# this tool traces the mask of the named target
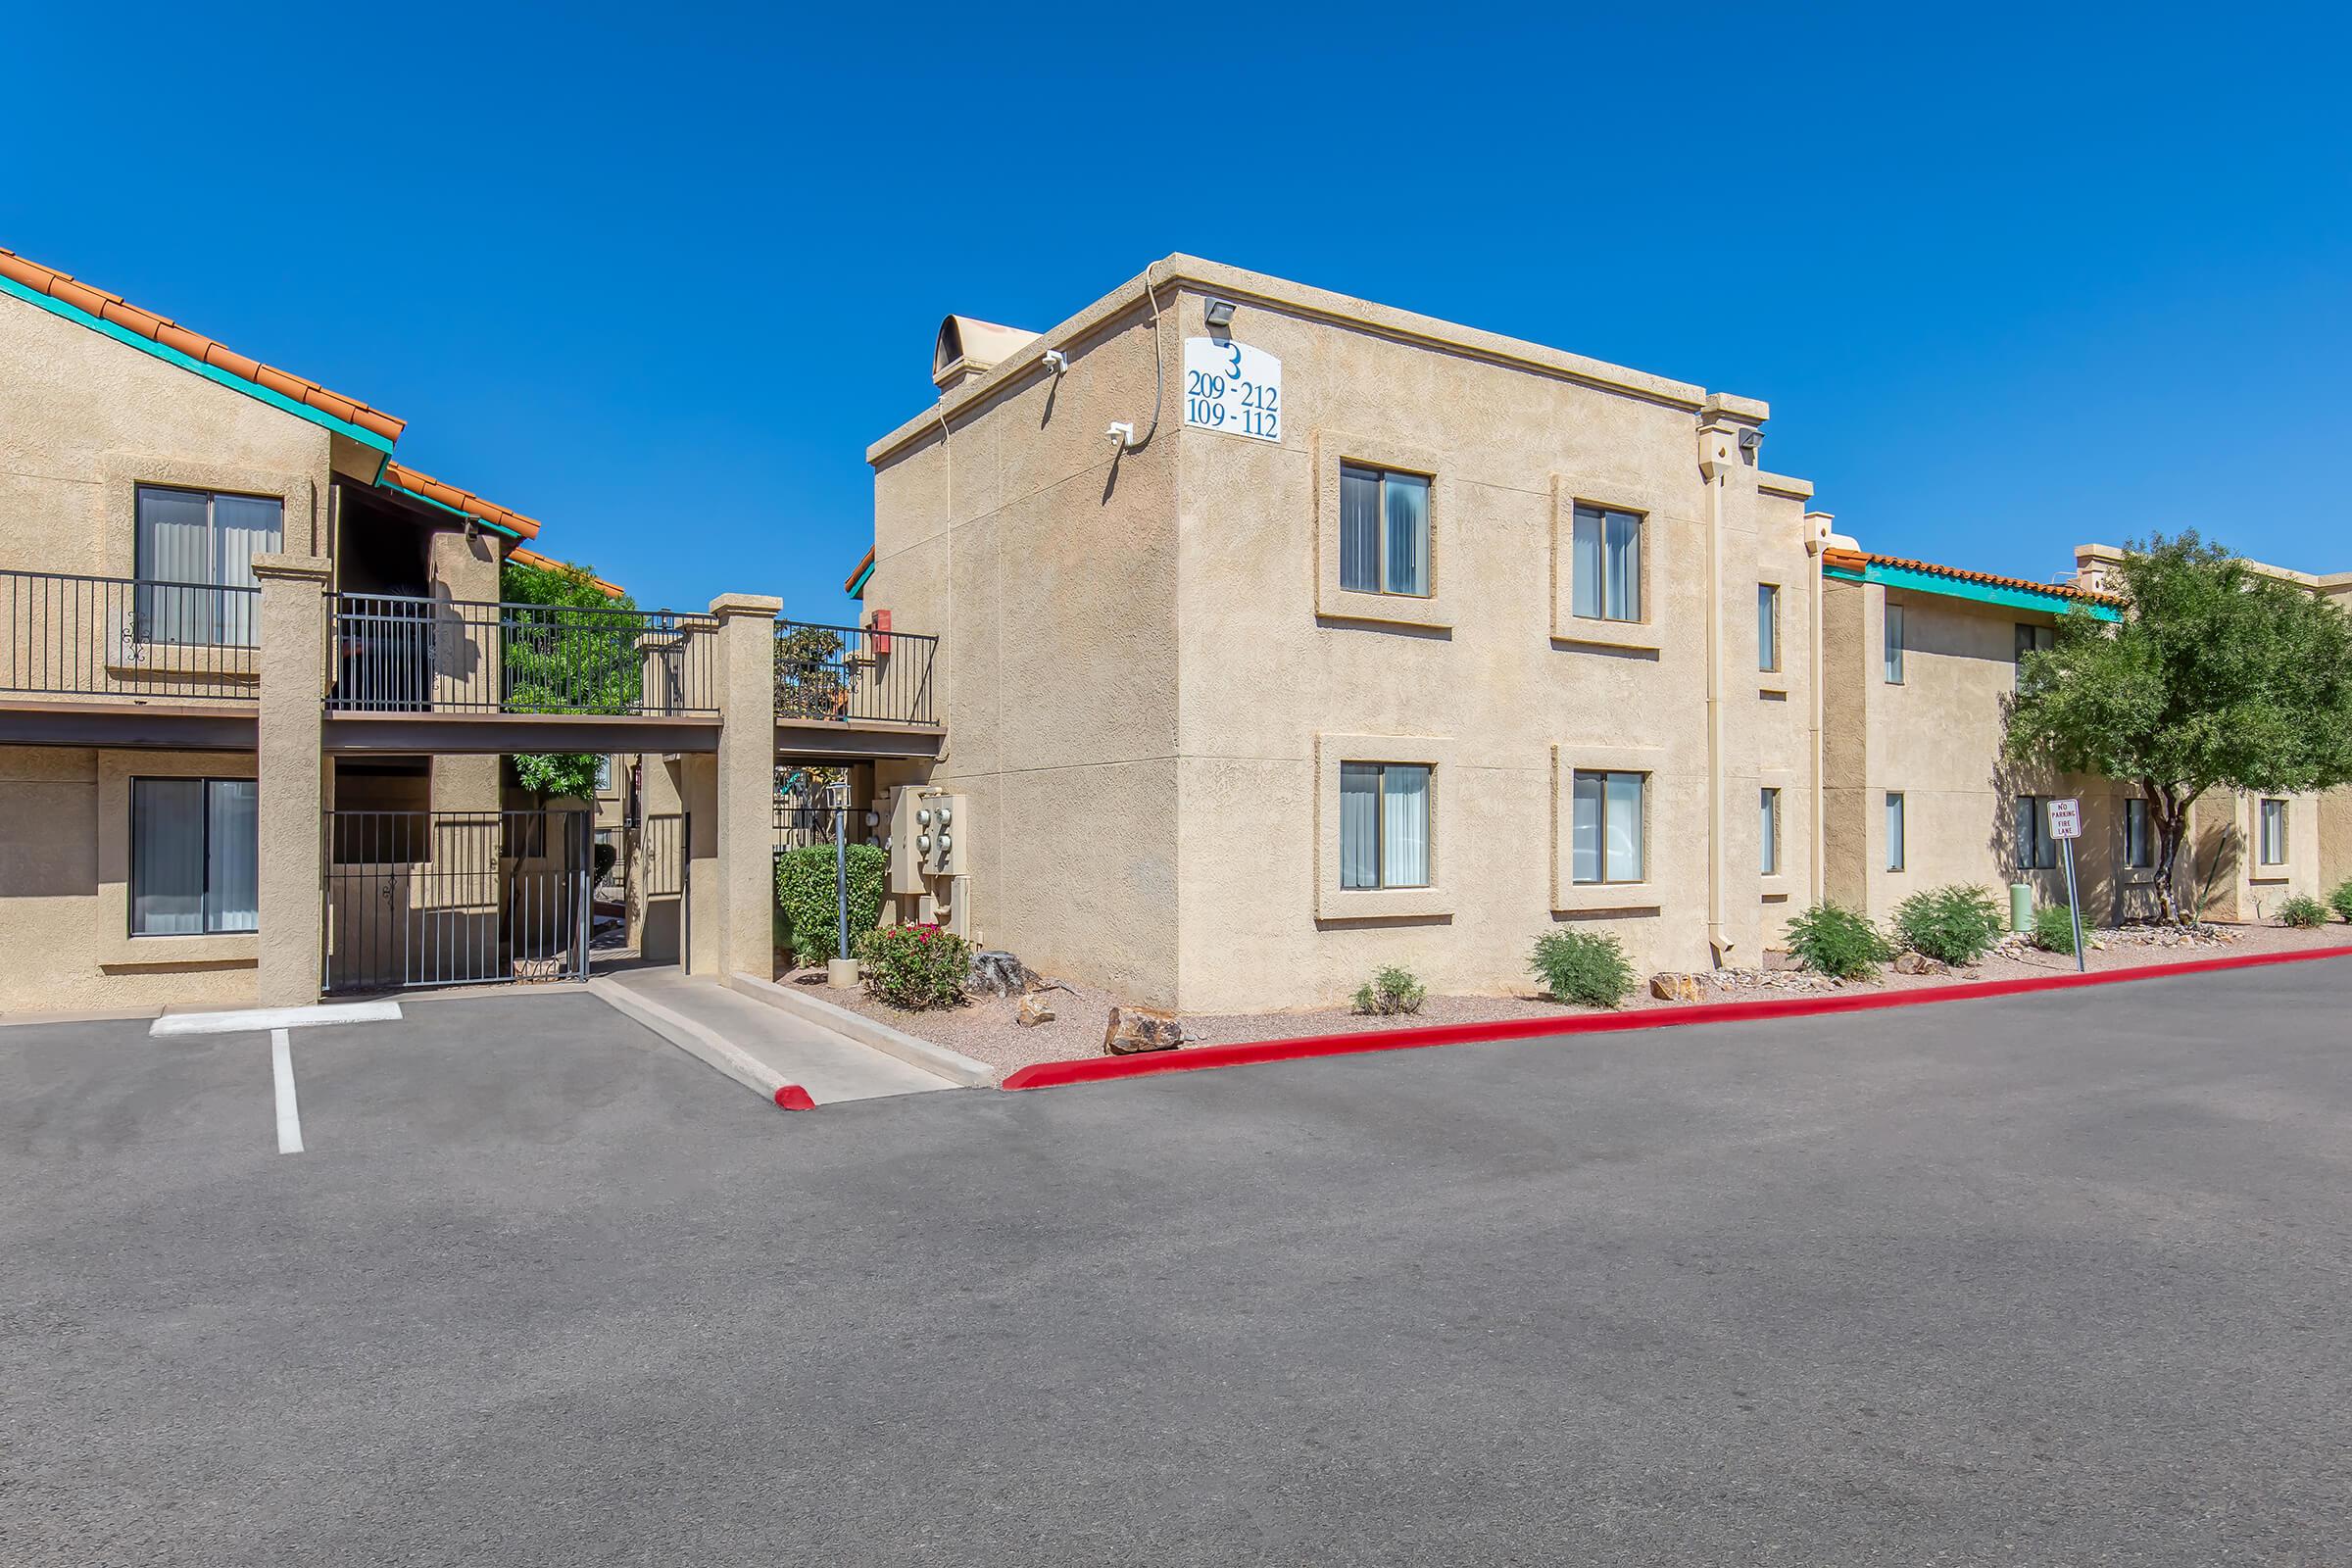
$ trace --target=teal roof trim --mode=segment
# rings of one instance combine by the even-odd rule
[[[519,541],[523,536],[518,532],[465,512],[390,480],[381,477],[379,472],[377,486],[395,492],[412,501],[449,514],[480,527]]]
[[[868,562],[852,582],[847,591],[849,597],[861,601],[864,588],[874,569],[874,563]]]
[[[0,275],[0,291],[88,328],[144,353],[388,455],[395,443],[376,432],[336,417],[257,383],[206,364],[67,303],[35,291],[8,277]]]
[[[1970,581],[1920,570],[1874,562],[1857,571],[1843,566],[1824,565],[1823,576],[1837,580],[1876,583],[1884,586],[1961,599],[2006,608],[2061,614],[2080,604],[2095,618],[2104,621],[2121,620],[2121,612],[2112,606],[2085,600],[2077,595],[2056,591]]]

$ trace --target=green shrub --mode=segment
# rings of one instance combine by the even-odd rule
[[[1842,980],[1867,979],[1894,956],[1892,946],[1863,913],[1826,901],[1805,909],[1788,921],[1788,951],[1808,969]]]
[[[1419,1013],[1424,1002],[1427,990],[1410,971],[1398,966],[1386,966],[1379,970],[1371,980],[1358,988],[1353,998],[1354,1009],[1360,1013],[1382,1015]]]
[[[870,994],[898,1007],[916,1009],[956,1005],[963,1001],[973,951],[971,944],[934,924],[881,926],[867,932],[858,944],[864,985]]]
[[[1611,936],[1571,930],[1552,930],[1542,935],[1536,943],[1529,965],[1556,999],[1609,1007],[1618,1006],[1635,986],[1635,973],[1618,941]]]
[[[2071,956],[2075,953],[2074,916],[2070,906],[2046,905],[2035,909],[2032,934],[2034,944],[2043,951]]]
[[[1955,884],[1916,893],[1897,906],[1893,917],[1894,934],[1903,945],[1927,956],[1949,964],[1970,965],[1980,960],[2001,938],[2004,918],[1992,893],[1984,887]]]
[[[2308,894],[2298,894],[2289,898],[2279,906],[2278,916],[2285,925],[2301,928],[2316,927],[2326,923],[2328,913],[2328,906]]]
[[[775,882],[778,906],[795,962],[806,965],[819,964],[837,956],[839,901],[837,896],[835,851],[832,845],[813,845],[788,851],[776,858]],[[856,952],[859,937],[878,925],[887,873],[888,856],[878,845],[850,845],[847,851],[848,896],[852,952]]]
[[[2348,921],[2352,921],[2352,879],[2346,879],[2328,895],[2328,902],[2338,915]]]

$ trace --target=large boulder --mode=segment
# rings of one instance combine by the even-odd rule
[[[1056,1017],[1056,1013],[1043,994],[1034,992],[1023,996],[1017,1007],[1015,1017],[1017,1024],[1024,1026],[1034,1026],[1052,1021]]]
[[[1180,1020],[1172,1013],[1131,1006],[1114,1006],[1109,1010],[1103,1046],[1104,1054],[1125,1054],[1174,1049],[1181,1045],[1183,1037]]]
[[[974,954],[965,989],[972,994],[1004,997],[1020,994],[1036,989],[1037,976],[1012,953],[1000,950],[983,950]]]
[[[1689,1003],[1700,1002],[1702,994],[1700,983],[1696,975],[1667,971],[1653,974],[1649,982],[1650,995],[1656,1000]]]
[[[1939,975],[1949,972],[1948,964],[1914,951],[1906,950],[1896,956],[1891,966],[1898,973],[1916,976]]]

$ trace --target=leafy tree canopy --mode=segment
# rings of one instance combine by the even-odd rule
[[[539,567],[507,561],[501,569],[501,598],[506,604],[545,608],[526,613],[510,612],[502,640],[506,710],[522,712],[622,713],[641,700],[643,658],[636,646],[647,617],[618,612],[636,611],[632,597],[606,595],[589,567],[567,564]],[[514,782],[541,798],[560,795],[593,797],[598,760],[594,754],[521,754],[508,758]]]

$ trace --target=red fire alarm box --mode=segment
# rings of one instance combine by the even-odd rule
[[[872,654],[877,658],[887,656],[891,649],[891,612],[887,609],[878,609],[872,612],[868,619],[869,640]]]

